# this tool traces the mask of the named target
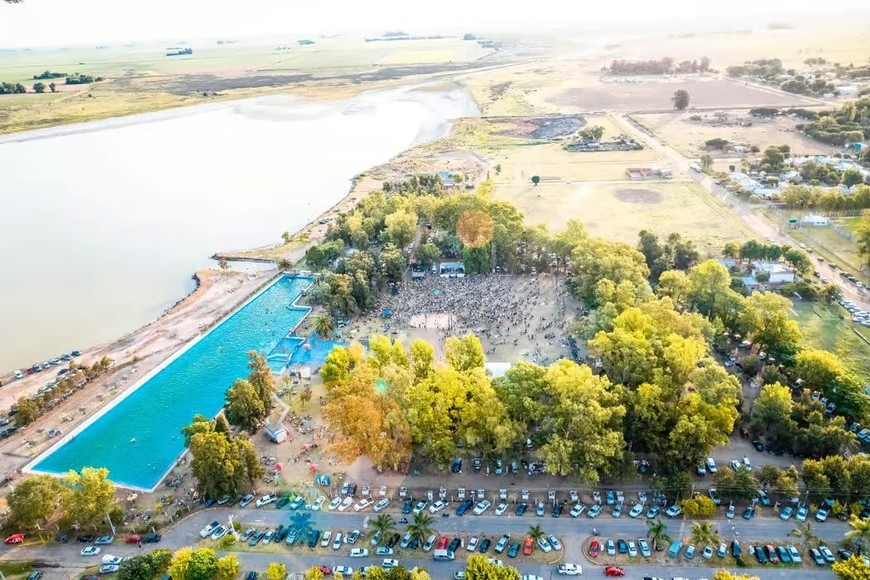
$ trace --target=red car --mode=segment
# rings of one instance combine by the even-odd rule
[[[330,566],[326,565],[320,565],[319,568],[321,572],[325,575],[331,575],[332,573],[332,569]]]
[[[590,557],[594,558],[598,556],[600,552],[600,545],[598,541],[596,540],[592,540],[590,544]]]
[[[135,535],[126,536],[125,543],[128,544],[137,544],[141,543],[141,537],[138,535],[133,534]]]
[[[24,540],[24,535],[20,533],[16,533],[6,538],[5,544],[9,545],[22,543]]]
[[[621,577],[625,575],[625,572],[623,568],[615,566],[606,567],[604,572],[606,577]]]
[[[526,555],[531,555],[533,552],[534,542],[535,541],[528,537],[525,541],[523,549],[523,554]]]

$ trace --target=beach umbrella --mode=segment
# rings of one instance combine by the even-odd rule
[[[309,471],[312,472],[312,473],[317,471],[318,469],[318,465],[314,464],[310,464],[308,467]]]
[[[301,449],[302,452],[306,452],[310,449],[309,448],[308,444],[302,444],[300,449]]]
[[[276,463],[274,466],[275,471],[281,471],[283,468],[282,464],[280,463]]]

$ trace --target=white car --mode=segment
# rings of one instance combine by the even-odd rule
[[[215,521],[205,526],[199,533],[200,538],[207,538],[220,526],[219,522]]]
[[[421,514],[428,504],[427,500],[422,500],[417,503],[413,509],[412,513],[416,515],[417,514]]]
[[[377,556],[389,556],[393,555],[394,551],[392,547],[381,546],[383,547],[378,547],[376,551]]]
[[[359,558],[368,557],[369,552],[368,549],[362,548],[353,548],[350,553],[350,557],[355,558]]]
[[[348,576],[349,577],[353,575],[353,568],[348,566],[341,565],[337,565],[333,567],[333,574],[340,574],[344,576]]]
[[[349,496],[343,499],[338,507],[338,511],[343,512],[347,510],[353,503],[353,498]]]
[[[503,502],[497,506],[495,510],[495,514],[496,516],[500,516],[506,512],[508,506],[507,503]]]
[[[582,574],[582,568],[579,564],[567,563],[558,566],[557,571],[558,575],[574,576],[578,576]]]
[[[476,537],[471,537],[466,545],[466,548],[468,552],[475,552],[476,549],[479,543],[479,539]]]
[[[255,502],[255,507],[259,508],[269,504],[277,501],[277,496],[273,494],[267,494],[260,498]]]
[[[316,511],[321,510],[322,507],[325,502],[325,497],[321,496],[317,498],[312,506],[312,510]]]
[[[527,574],[522,576],[522,580],[544,580],[543,576],[539,576],[532,574]]]
[[[386,570],[387,570],[398,567],[399,565],[399,561],[395,559],[384,559],[382,565],[380,566]]]
[[[220,526],[214,530],[211,536],[211,540],[217,540],[221,538],[226,535],[230,531],[224,526]]]
[[[583,503],[577,503],[571,510],[569,514],[571,518],[577,518],[585,511],[586,507]]]
[[[372,510],[376,513],[380,512],[388,507],[390,502],[389,499],[384,498],[377,502]]]
[[[99,567],[98,573],[103,574],[109,574],[118,572],[120,566],[116,564],[105,564]]]
[[[320,546],[325,548],[329,546],[332,535],[331,531],[327,530],[323,534],[321,539]]]
[[[122,558],[117,556],[110,555],[106,555],[102,557],[102,564],[113,565],[118,565],[122,562]]]
[[[340,497],[335,497],[330,503],[328,507],[329,510],[336,510],[340,506],[342,502],[342,498]]]
[[[374,503],[371,499],[367,498],[363,498],[358,501],[353,507],[354,511],[358,512],[368,507]]]
[[[629,513],[629,518],[636,518],[641,515],[644,510],[644,504],[640,503],[636,503],[632,508]]]
[[[446,502],[439,500],[430,505],[428,509],[430,513],[434,514],[442,510],[447,506]]]
[[[337,550],[341,548],[343,535],[341,531],[337,531],[334,537],[332,546],[333,550]]]
[[[473,511],[474,515],[481,515],[488,510],[491,505],[489,501],[484,499],[476,505]]]
[[[552,551],[552,547],[547,538],[542,536],[536,541],[539,547],[544,553],[548,553]]]
[[[93,546],[89,546],[82,549],[80,553],[83,556],[94,556],[99,554],[101,550],[99,547]]]

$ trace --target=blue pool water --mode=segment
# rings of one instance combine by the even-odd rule
[[[316,334],[314,334],[305,341],[304,346],[295,350],[290,359],[289,364],[293,365],[297,364],[318,367],[322,365],[330,351],[337,346],[348,346],[347,342],[323,340],[319,339]]]
[[[222,322],[204,337],[71,439],[63,442],[31,467],[32,471],[58,474],[88,466],[108,468],[112,481],[120,485],[145,489],[154,488],[184,449],[180,429],[191,422],[195,413],[213,417],[223,405],[225,392],[233,381],[249,374],[247,353],[252,350],[269,353],[310,311],[306,307],[290,307],[313,280],[309,277],[284,276]]]

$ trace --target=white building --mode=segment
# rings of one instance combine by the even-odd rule
[[[827,218],[816,215],[811,214],[804,216],[801,220],[802,225],[816,226],[826,226],[830,223]]]
[[[794,272],[778,262],[757,262],[753,264],[753,277],[757,278],[761,272],[765,272],[769,275],[768,284],[782,284],[794,282],[796,278]]]

